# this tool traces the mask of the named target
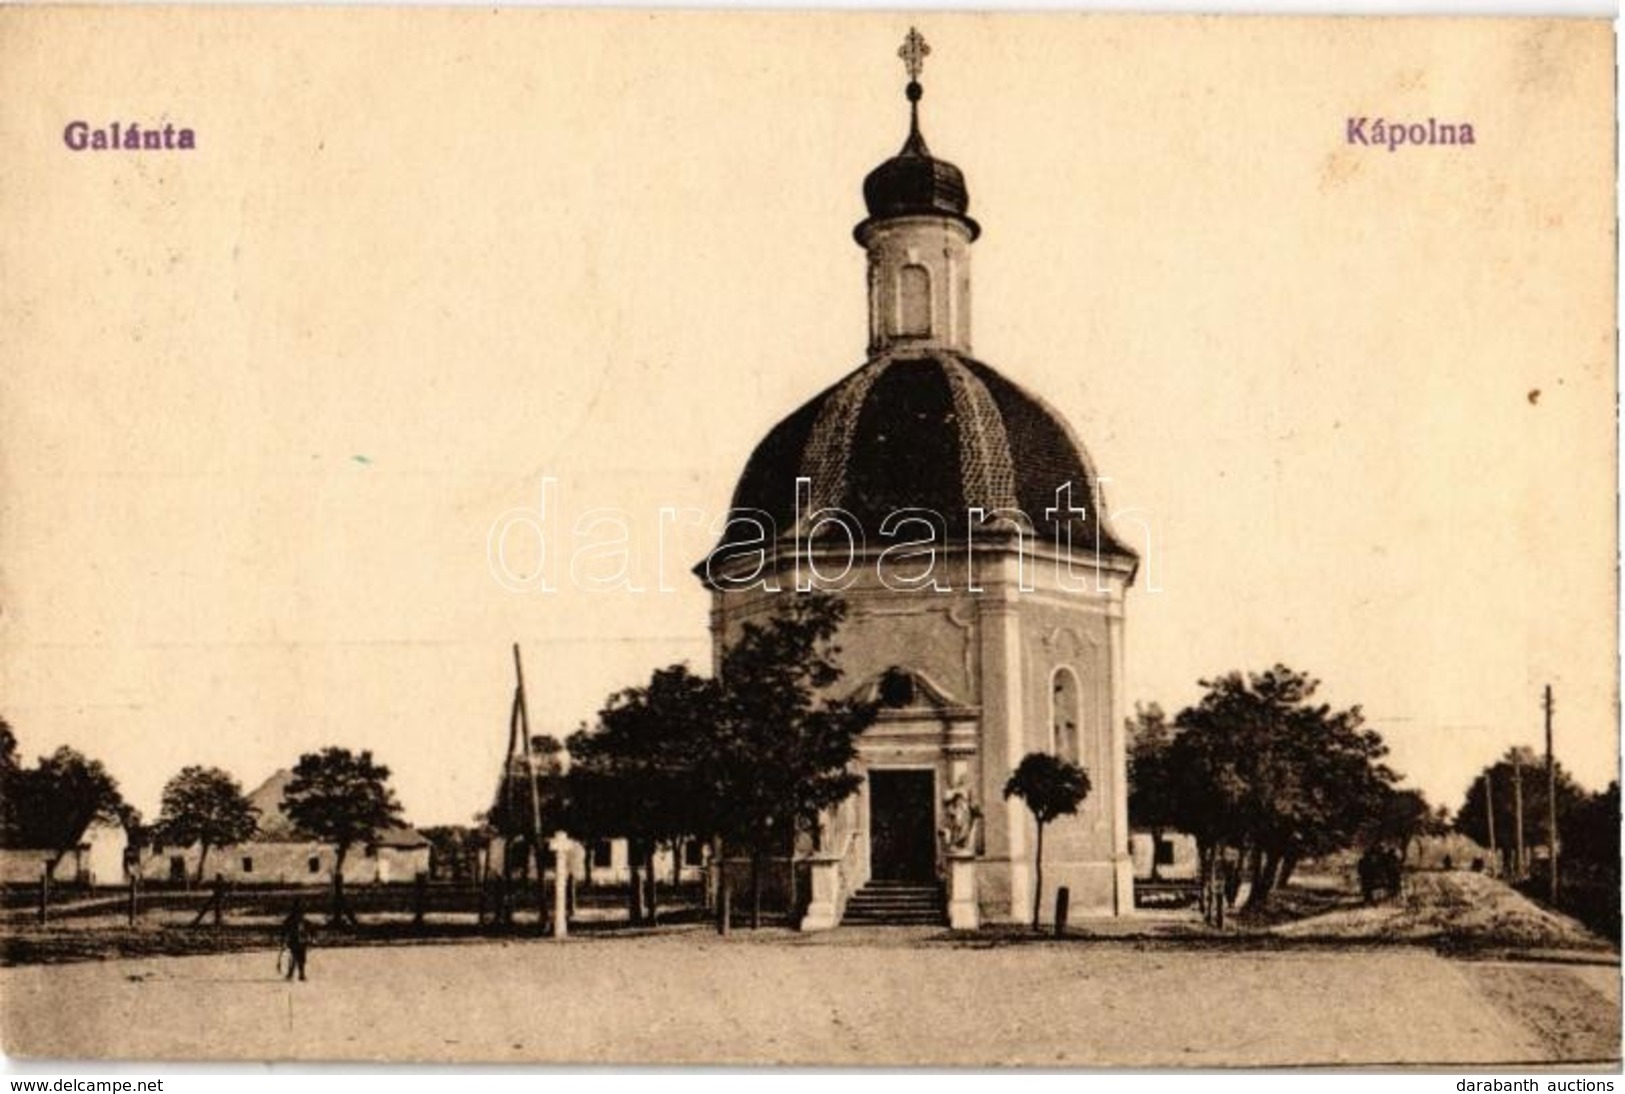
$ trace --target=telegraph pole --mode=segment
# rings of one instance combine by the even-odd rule
[[[532,751],[530,726],[519,643],[513,643],[513,656],[516,673],[515,709],[522,741],[523,762],[528,777],[530,805],[530,845],[535,873],[539,931],[545,932],[548,920],[545,896],[546,892],[544,877],[544,851],[541,844],[541,806],[535,758]]]
[[[1522,753],[1520,748],[1514,747],[1511,752],[1514,780],[1513,784],[1515,837],[1515,854],[1513,872],[1516,879],[1521,880],[1525,877],[1527,860],[1525,844],[1522,784]]]
[[[516,686],[511,705],[508,744],[501,779],[502,823],[500,831],[502,850],[500,895],[494,921],[504,926],[511,926],[513,919],[512,894],[513,846],[517,829],[516,780],[516,759],[518,755],[521,729],[520,692]]]
[[[1492,792],[1494,764],[1484,775],[1485,799],[1485,805],[1488,834],[1491,876],[1495,876],[1498,871],[1498,864],[1495,833],[1495,822],[1493,806]]]
[[[1552,723],[1554,706],[1551,687],[1548,683],[1544,690],[1543,706],[1545,730],[1547,787],[1547,827],[1549,854],[1548,900],[1555,909],[1558,896],[1558,849],[1557,802]]]

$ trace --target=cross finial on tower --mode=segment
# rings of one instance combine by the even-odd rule
[[[911,27],[897,54],[904,62],[909,78],[905,91],[906,97],[910,104],[910,132],[902,153],[923,156],[929,155],[919,130],[918,104],[923,92],[919,81],[924,59],[932,51],[916,28]]]
[[[911,82],[917,82],[922,71],[924,58],[930,54],[930,48],[916,28],[911,27],[903,43],[898,52],[898,56],[903,60]]]

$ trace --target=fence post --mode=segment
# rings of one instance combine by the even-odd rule
[[[48,859],[42,864],[40,898],[38,912],[38,922],[42,925],[46,923],[49,898],[49,892],[51,863]]]
[[[132,872],[129,879],[129,885],[127,915],[128,925],[132,927],[136,925],[138,914],[138,888],[139,874]]]
[[[413,910],[413,925],[422,926],[425,921],[428,879],[426,872],[418,871],[414,877]]]
[[[1058,889],[1056,896],[1054,931],[1056,937],[1060,938],[1065,934],[1069,912],[1069,902],[1070,896],[1069,887],[1063,886]]]

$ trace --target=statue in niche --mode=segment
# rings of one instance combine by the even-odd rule
[[[961,773],[943,796],[943,826],[939,833],[945,849],[951,853],[969,853],[974,851],[976,830],[982,814],[965,782],[965,777]]]

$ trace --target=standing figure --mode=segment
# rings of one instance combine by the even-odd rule
[[[943,797],[942,810],[945,824],[938,832],[946,851],[964,853],[973,850],[977,823],[982,815],[965,784],[964,776],[960,775]]]
[[[224,905],[228,886],[223,874],[217,872],[213,882],[209,899],[202,907],[191,922],[194,927],[199,925],[212,913],[215,926],[220,927],[223,922]]]
[[[312,929],[304,913],[301,900],[296,898],[293,908],[282,924],[282,944],[289,956],[285,979],[292,980],[297,970],[299,981],[306,980],[306,958],[312,938]]]

